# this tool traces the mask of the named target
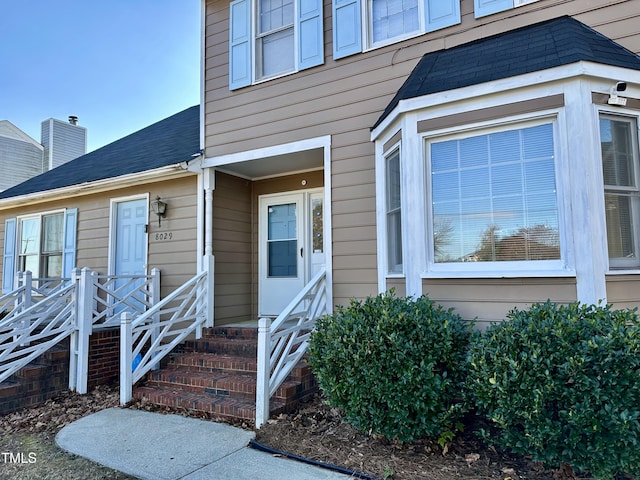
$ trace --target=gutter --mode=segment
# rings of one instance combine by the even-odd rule
[[[18,207],[57,200],[87,195],[137,185],[193,175],[194,172],[186,168],[188,162],[181,162],[156,169],[78,184],[51,190],[47,190],[24,195],[0,199],[0,210]]]

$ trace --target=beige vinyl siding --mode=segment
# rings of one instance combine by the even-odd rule
[[[331,162],[333,249],[333,293],[335,303],[346,303],[350,297],[359,297],[377,293],[374,149],[369,130],[424,53],[457,45],[533,23],[564,15],[572,15],[637,53],[640,49],[640,2],[601,0],[543,0],[479,19],[473,17],[473,0],[461,0],[462,23],[457,25],[336,61],[332,60],[331,0],[324,1],[325,61],[323,65],[233,91],[228,88],[229,1],[211,0],[207,2],[206,19],[204,105],[205,111],[205,145],[207,158],[331,135]]]
[[[88,267],[102,275],[108,274],[108,250],[110,234],[110,214],[111,200],[140,195],[148,195],[151,202],[158,195],[168,203],[167,217],[162,219],[162,226],[158,228],[158,218],[150,210],[149,215],[148,257],[148,272],[155,266],[161,269],[161,296],[166,295],[195,275],[197,270],[196,233],[197,206],[196,175],[189,177],[125,188],[62,200],[49,201],[0,212],[0,245],[4,245],[4,225],[7,218],[68,208],[78,208],[76,264],[79,268]],[[172,233],[170,240],[155,240],[155,234]]]
[[[387,291],[391,291],[393,288],[394,294],[395,292],[396,297],[406,297],[406,282],[404,277],[402,278],[386,278],[386,287]]]
[[[620,309],[625,308],[633,308],[640,307],[640,276],[636,275],[609,275],[606,277],[607,299],[607,303],[613,304],[614,308]]]
[[[521,278],[505,279],[443,279],[423,280],[423,293],[436,302],[448,308],[452,308],[466,320],[475,320],[479,328],[484,328],[489,323],[503,320],[509,311],[515,307],[523,309],[529,307],[532,302],[544,302],[548,300],[559,303],[568,303],[576,301],[577,296],[575,278]]]
[[[251,281],[253,268],[252,264],[251,225],[251,184],[246,180],[216,172],[216,186],[213,197],[213,249],[215,257],[214,320],[217,326],[251,319],[252,289]]]

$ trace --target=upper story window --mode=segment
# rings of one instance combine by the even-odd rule
[[[602,114],[599,121],[604,187],[605,215],[606,221],[609,264],[611,268],[636,268],[640,266],[640,240],[636,232],[640,223],[640,185],[639,178],[638,127],[636,118]]]
[[[430,264],[448,264],[502,262],[535,262],[560,259],[559,211],[555,172],[554,123],[548,121],[538,124],[531,124],[472,135],[467,134],[427,141],[427,168],[429,183],[427,190],[430,194]]]
[[[230,5],[229,87],[231,90],[276,77],[322,64],[324,59],[322,0],[234,0]]]
[[[333,58],[337,59],[414,36],[460,23],[460,0],[333,0],[332,6],[333,36]],[[366,19],[363,29],[362,17]]]
[[[474,7],[475,17],[477,18],[489,15],[514,8],[520,6],[538,1],[540,0],[474,0]]]

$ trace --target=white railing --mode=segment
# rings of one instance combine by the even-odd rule
[[[270,411],[269,407],[270,399],[295,366],[302,358],[307,349],[309,338],[318,318],[328,313],[326,293],[326,273],[324,269],[314,276],[311,280],[272,323],[270,318],[259,318],[258,337],[258,356],[256,396],[256,428],[260,427],[268,419]]]
[[[73,299],[76,284],[67,284],[28,308],[21,310],[19,314],[7,316],[0,321],[0,382],[8,379],[11,375],[72,334],[76,328],[75,303]]]
[[[135,318],[128,310],[121,314],[120,360],[120,400],[123,405],[131,400],[133,385],[152,369],[158,368],[159,362],[179,344],[195,332],[196,338],[200,338],[207,315],[207,271],[197,275],[144,313]]]
[[[142,314],[158,303],[160,294],[160,270],[154,267],[150,275],[120,275],[114,276],[100,275],[96,272],[89,271],[91,285],[93,290],[91,296],[91,305],[87,307],[92,309],[92,317],[93,329],[112,327],[120,327],[120,312],[129,311],[135,317]]]
[[[160,290],[160,271],[153,268],[151,276],[102,276],[88,268],[73,270],[71,278],[33,278],[30,272],[22,272],[17,275],[17,289],[0,297],[0,312],[7,312],[0,321],[0,383],[68,336],[70,337],[70,355],[69,388],[82,394],[87,392],[89,337],[95,329],[120,325],[119,312],[126,308],[135,318],[158,303]]]
[[[0,296],[0,312],[5,314],[3,319],[9,319],[16,316],[36,303],[46,296],[54,294],[56,290],[60,289],[69,283],[69,278],[33,278],[30,271],[20,272],[16,275],[16,281],[17,289]]]

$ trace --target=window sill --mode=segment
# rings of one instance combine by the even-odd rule
[[[639,275],[640,273],[640,268],[636,267],[632,268],[626,269],[611,269],[607,270],[606,275],[616,276],[631,275]]]
[[[533,269],[529,270],[508,271],[482,270],[434,270],[420,274],[422,279],[468,278],[468,279],[479,278],[543,278],[547,277],[562,278],[569,278],[576,277],[576,270],[562,269],[537,270]]]
[[[405,275],[402,273],[387,273],[385,276],[385,278],[390,279],[400,279],[405,278]]]

